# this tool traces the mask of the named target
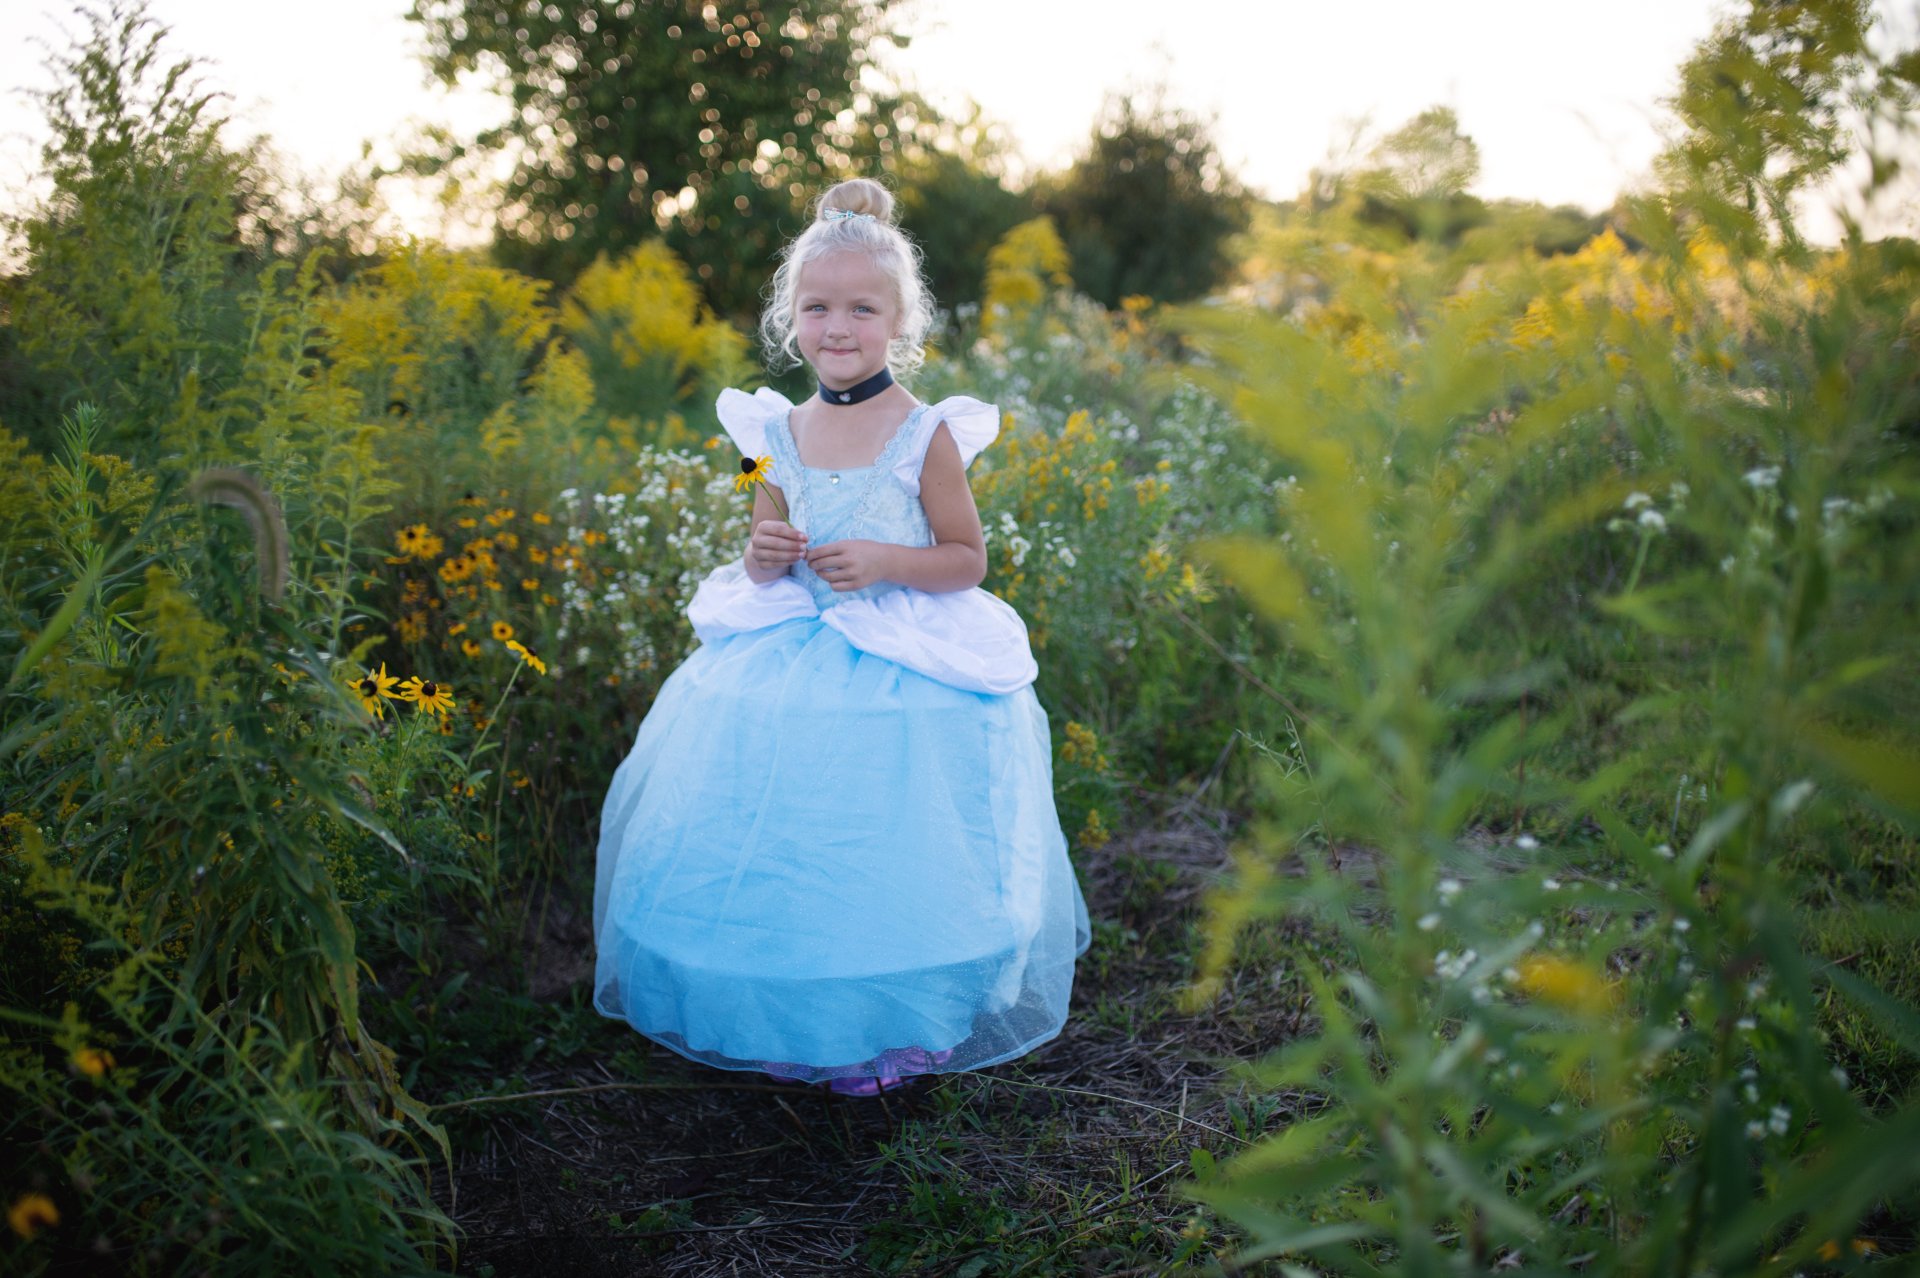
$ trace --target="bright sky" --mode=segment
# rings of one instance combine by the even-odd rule
[[[1111,0],[1095,7],[1063,0],[914,0],[905,12],[917,37],[886,64],[940,104],[957,112],[969,96],[1006,127],[1031,167],[1063,165],[1087,135],[1107,93],[1165,81],[1175,104],[1216,117],[1216,137],[1231,165],[1256,191],[1287,198],[1361,120],[1383,133],[1431,104],[1451,105],[1480,148],[1483,166],[1477,194],[1599,207],[1644,174],[1660,143],[1676,69],[1730,0],[1618,0],[1604,8],[1536,0],[1346,0],[1253,0],[1236,4]],[[404,0],[334,0],[323,9],[290,0],[151,0],[149,12],[172,29],[172,49],[203,58],[208,86],[227,91],[243,126],[271,134],[279,150],[316,175],[355,161],[365,141],[383,149],[420,120],[470,132],[499,118],[499,100],[478,90],[449,94],[427,84]],[[19,90],[45,84],[44,43],[65,48],[60,32],[80,24],[52,0],[3,0],[12,11],[0,59],[0,206],[13,206],[37,166],[40,112]],[[405,212],[422,232],[436,229],[423,204]]]

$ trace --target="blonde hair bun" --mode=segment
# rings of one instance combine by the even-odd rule
[[[830,211],[870,215],[880,222],[893,225],[893,195],[879,182],[864,177],[843,181],[828,189],[820,198],[816,219],[823,218]]]

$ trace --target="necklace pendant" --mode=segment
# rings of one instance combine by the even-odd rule
[[[841,392],[838,397],[842,403],[850,402],[852,398],[851,392]]]
[[[837,473],[830,474],[830,483],[836,485],[840,482],[841,476]]]

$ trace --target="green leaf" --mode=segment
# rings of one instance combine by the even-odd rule
[[[8,679],[7,687],[12,688],[47,656],[78,620],[91,598],[107,567],[107,558],[103,556],[91,562],[69,590],[65,599],[47,625],[19,657]]]
[[[1823,724],[1803,723],[1798,727],[1797,738],[1818,758],[1880,799],[1909,813],[1920,812],[1920,761],[1906,744],[1842,734]]]
[[[1318,604],[1313,600],[1309,584],[1280,548],[1271,542],[1249,537],[1233,537],[1204,542],[1197,551],[1260,611],[1274,620],[1296,627],[1303,644],[1317,648],[1321,632]]]

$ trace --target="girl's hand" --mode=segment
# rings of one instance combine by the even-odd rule
[[[855,591],[887,579],[887,561],[895,547],[869,540],[843,540],[826,544],[807,553],[808,565],[838,592]]]
[[[807,534],[778,519],[766,519],[754,524],[746,554],[749,566],[764,572],[783,573],[806,553]]]

